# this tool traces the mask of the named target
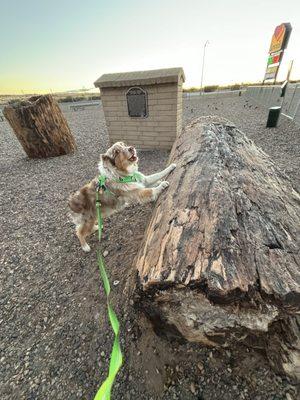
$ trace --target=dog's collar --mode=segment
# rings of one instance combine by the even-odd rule
[[[122,177],[119,177],[119,180],[116,182],[125,183],[140,182],[142,179],[142,174],[138,172],[134,172],[133,174]]]
[[[140,182],[142,179],[142,174],[138,172],[134,172],[133,174],[122,177],[120,177],[117,179],[113,180],[114,182],[121,183],[129,183]],[[98,191],[101,189],[105,191],[109,191],[110,192],[106,185],[106,183],[107,177],[103,175],[99,175],[96,190]]]

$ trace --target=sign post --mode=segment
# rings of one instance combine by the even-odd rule
[[[289,81],[290,79],[291,72],[293,67],[293,64],[294,60],[291,60],[289,64],[289,66],[286,80]]]

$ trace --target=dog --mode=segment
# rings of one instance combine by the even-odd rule
[[[162,180],[176,167],[175,163],[170,165],[162,171],[148,176],[144,175],[138,171],[138,158],[136,149],[132,146],[128,146],[121,142],[117,142],[110,147],[105,154],[101,154],[98,166],[99,174],[106,181],[100,189],[98,185],[98,177],[96,177],[71,196],[69,197],[70,216],[76,226],[76,233],[83,251],[90,252],[90,247],[86,240],[88,236],[98,230],[96,206],[96,192],[98,189],[102,217],[105,218],[124,209],[128,205],[136,203],[144,203],[155,201],[158,197],[169,185],[168,181]],[[134,175],[138,177],[135,182],[127,182],[126,177]],[[125,182],[121,182],[123,178]]]

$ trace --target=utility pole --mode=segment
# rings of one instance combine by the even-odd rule
[[[202,94],[204,93],[203,82],[204,71],[205,55],[206,46],[210,43],[209,42],[207,39],[204,45],[203,52],[202,68],[201,81],[201,88]]]

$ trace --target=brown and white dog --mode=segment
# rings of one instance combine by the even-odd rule
[[[123,209],[128,205],[135,203],[144,203],[156,200],[160,193],[169,185],[167,181],[158,182],[167,176],[177,165],[172,164],[162,171],[152,175],[146,176],[139,173],[140,178],[139,182],[123,183],[117,181],[121,178],[132,174],[138,171],[138,159],[136,149],[121,142],[117,142],[107,150],[106,154],[101,154],[98,166],[100,175],[106,177],[106,190],[99,190],[99,198],[101,205],[101,213],[104,218]],[[76,233],[81,245],[82,249],[86,252],[90,251],[90,247],[86,241],[87,236],[94,232],[98,229],[96,209],[96,192],[98,181],[97,176],[74,194],[70,196],[69,202],[69,206],[71,210],[71,217],[76,226]]]

